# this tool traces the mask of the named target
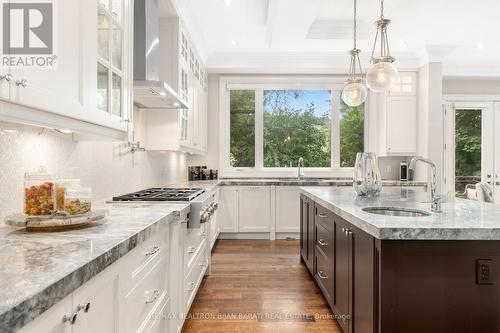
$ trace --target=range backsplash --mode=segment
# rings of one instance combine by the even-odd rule
[[[49,172],[67,178],[80,178],[84,184],[92,187],[94,199],[102,199],[147,188],[187,180],[187,174],[186,155],[181,153],[138,152],[131,154],[125,143],[113,142],[73,142],[71,134],[64,134],[41,128],[0,122],[0,224],[5,215],[23,211],[23,190],[24,172],[29,171],[36,171],[40,165],[46,166]]]

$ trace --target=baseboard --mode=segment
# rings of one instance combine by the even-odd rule
[[[219,235],[218,239],[233,239],[237,240],[256,239],[256,240],[261,239],[270,239],[270,233],[222,233],[222,231]],[[276,233],[276,239],[280,239],[281,240],[289,238],[295,239],[299,239],[300,237],[300,233]]]

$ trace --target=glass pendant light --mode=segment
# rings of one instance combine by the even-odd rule
[[[361,50],[357,49],[357,37],[356,33],[357,29],[357,0],[354,0],[354,45],[353,49],[349,51],[350,55],[350,61],[348,78],[345,86],[342,92],[342,100],[349,106],[358,106],[364,103],[366,99],[367,95],[367,90],[365,86],[362,81],[362,70],[360,61],[359,56]]]
[[[398,74],[397,70],[393,64],[395,58],[390,55],[389,44],[387,34],[387,26],[391,23],[389,19],[384,18],[384,0],[381,0],[381,14],[380,19],[376,21],[377,29],[373,47],[371,59],[372,67],[368,70],[366,78],[367,86],[373,91],[379,93],[389,91],[395,82]],[[380,55],[375,58],[375,52],[377,45],[378,38],[380,35]]]

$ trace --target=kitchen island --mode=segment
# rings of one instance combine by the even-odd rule
[[[500,253],[500,206],[460,199],[450,199],[442,205],[442,213],[430,213],[429,193],[417,189],[399,188],[384,188],[379,196],[372,198],[358,197],[352,188],[301,187],[301,258],[316,280],[344,333],[449,332],[499,332],[500,328]],[[389,216],[370,213],[364,210],[371,207],[392,207],[415,211],[423,216]]]

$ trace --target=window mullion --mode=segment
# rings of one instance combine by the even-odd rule
[[[333,169],[340,168],[340,95],[341,91],[332,89],[331,92],[331,128],[331,165]]]
[[[262,170],[264,165],[263,160],[264,136],[263,138],[264,132],[263,128],[264,126],[263,122],[264,120],[263,110],[264,106],[263,90],[258,88],[255,92],[255,166],[257,170]]]

